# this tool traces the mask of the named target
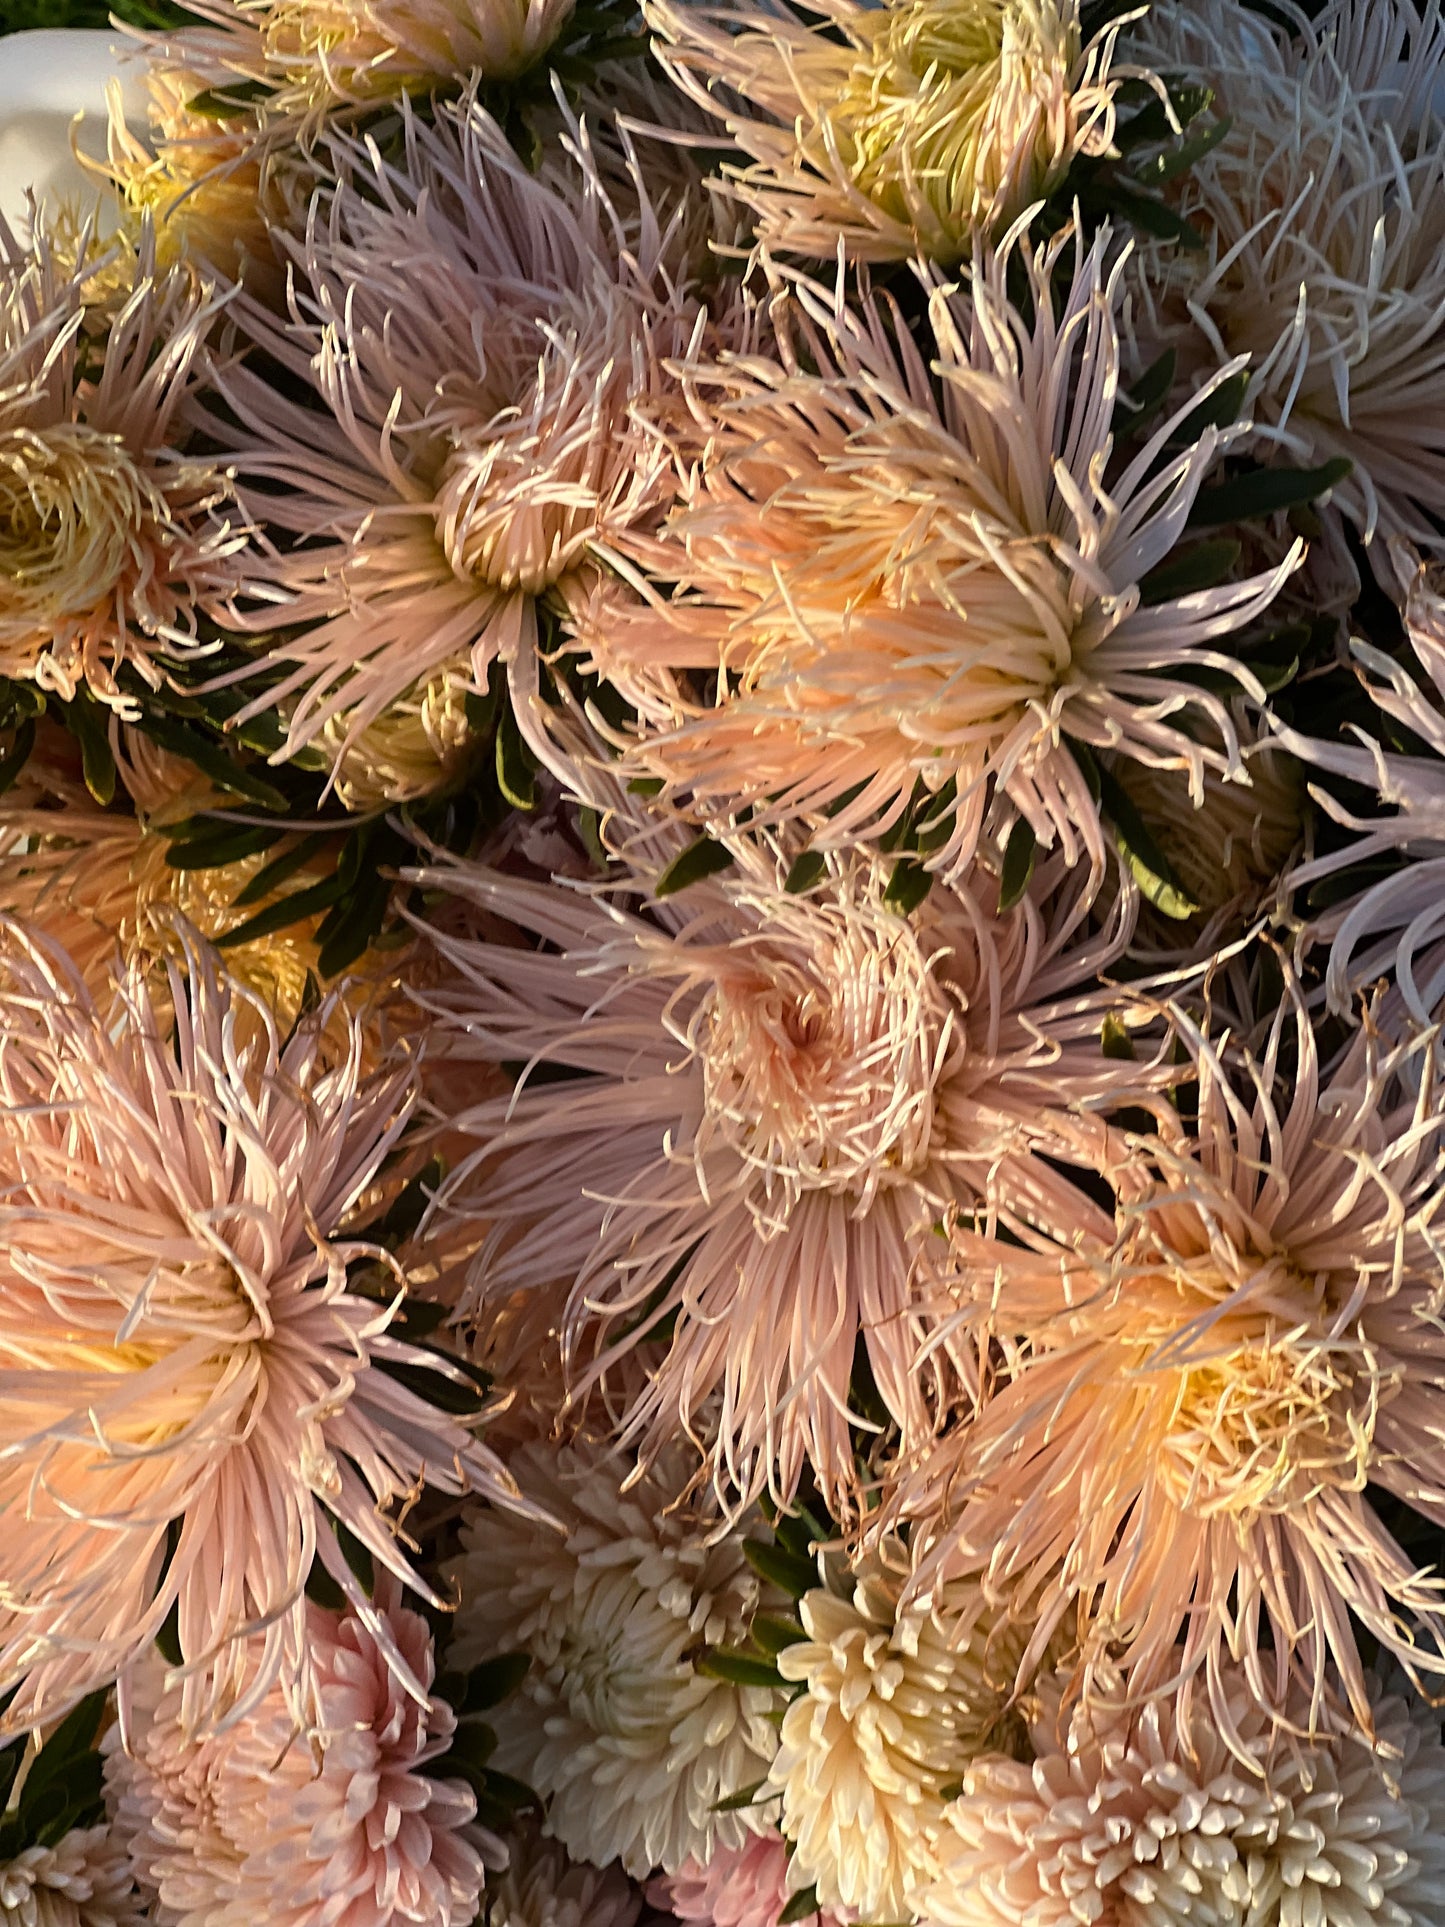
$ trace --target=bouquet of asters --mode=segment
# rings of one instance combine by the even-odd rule
[[[0,1473],[0,1922],[6,1927],[782,1927],[1443,1927],[1445,1874],[1445,14],[1425,0],[186,0],[130,0],[123,18],[14,9],[0,57]]]

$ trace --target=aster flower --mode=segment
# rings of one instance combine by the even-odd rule
[[[537,600],[584,563],[595,544],[655,517],[668,492],[667,462],[630,418],[634,402],[660,384],[662,359],[689,344],[702,311],[664,272],[665,240],[646,205],[631,229],[614,213],[574,127],[569,191],[529,174],[481,108],[465,104],[427,124],[407,113],[401,163],[337,134],[325,149],[337,173],[316,192],[304,238],[288,243],[297,285],[288,329],[251,301],[235,305],[249,339],[316,391],[312,402],[295,399],[254,366],[231,365],[216,376],[229,415],[210,424],[231,453],[259,519],[285,540],[249,557],[248,604],[231,612],[240,626],[265,634],[283,624],[264,661],[282,674],[242,715],[279,708],[289,721],[284,757],[314,744],[338,767],[376,725],[395,731],[399,714],[433,746],[433,768],[455,752],[457,695],[487,690],[494,663],[504,665],[521,728],[538,738]],[[410,788],[394,774],[387,791],[398,798]]]
[[[1211,354],[1222,365],[1250,356],[1247,402],[1257,444],[1308,465],[1346,457],[1355,471],[1336,488],[1336,500],[1368,540],[1377,528],[1427,542],[1445,502],[1445,425],[1438,406],[1445,347],[1445,144],[1433,137],[1402,154],[1399,103],[1379,92],[1379,75],[1364,62],[1359,92],[1339,60],[1335,33],[1288,43],[1264,30],[1245,41],[1238,8],[1163,0],[1138,31],[1144,57],[1187,70],[1210,86],[1231,123],[1226,137],[1181,180],[1177,207],[1206,239],[1205,256],[1145,253],[1142,280],[1157,308],[1150,332],[1179,350],[1186,368]],[[1389,5],[1368,12],[1395,18]]]
[[[1440,1101],[1434,1035],[1391,1048],[1366,1027],[1326,1081],[1300,993],[1290,983],[1260,1062],[1245,1055],[1238,1095],[1216,1044],[1175,1012],[1198,1079],[1197,1137],[1178,1126],[1136,1139],[1133,1159],[1108,1173],[1117,1203],[1113,1217],[1080,1199],[1064,1234],[1007,1245],[961,1232],[955,1242],[966,1273],[959,1310],[997,1344],[998,1379],[971,1422],[899,1475],[894,1508],[921,1521],[919,1588],[946,1574],[977,1574],[991,1598],[1021,1595],[1040,1626],[1020,1673],[1026,1677],[1050,1628],[1077,1612],[1086,1642],[1082,1684],[1115,1658],[1137,1695],[1206,1683],[1216,1715],[1225,1654],[1247,1648],[1250,1692],[1277,1709],[1285,1680],[1302,1681],[1313,1724],[1370,1718],[1353,1620],[1417,1677],[1445,1673],[1445,1585],[1391,1536],[1366,1488],[1381,1487],[1430,1519],[1439,1519],[1440,1250],[1433,1222],[1441,1197]],[[1274,1681],[1253,1651],[1261,1622],[1274,1629]],[[1286,1037],[1298,1063],[1287,1098],[1278,1094]],[[1328,1661],[1337,1664],[1349,1711],[1325,1695]]]
[[[631,822],[619,798],[609,837],[631,837],[617,891],[532,883],[464,864],[416,873],[415,881],[517,926],[527,945],[435,931],[441,981],[414,994],[438,1022],[452,1063],[527,1064],[516,1091],[448,1119],[475,1147],[446,1182],[434,1223],[471,1219],[482,1238],[471,1268],[471,1302],[498,1303],[520,1290],[564,1291],[563,1354],[578,1391],[614,1373],[664,1320],[676,1323],[629,1401],[623,1438],[650,1455],[722,1395],[710,1449],[717,1487],[750,1496],[767,1485],[785,1503],[809,1463],[835,1517],[852,1508],[857,1480],[849,1390],[860,1342],[887,1411],[910,1439],[926,1437],[957,1376],[941,1355],[920,1369],[917,1300],[949,1255],[939,1228],[993,1200],[1001,1208],[1056,1223],[1073,1190],[1035,1151],[1059,1145],[1056,1111],[1106,1098],[1120,1074],[1098,1045],[1105,1013],[1129,1009],[1117,993],[1089,993],[1127,938],[1135,899],[1122,888],[1110,926],[1079,936],[1080,890],[1043,865],[1032,897],[996,920],[997,883],[980,873],[967,890],[936,891],[910,920],[884,900],[889,869],[865,856],[828,858],[812,889],[789,891],[790,853],[769,841],[725,845],[735,867],[633,913],[618,899],[623,890],[649,894],[680,845],[675,826]]]
[[[2,1725],[10,1733],[50,1720],[145,1651],[174,1610],[184,1723],[189,1728],[279,1686],[298,1723],[315,1715],[315,1678],[302,1587],[318,1559],[365,1619],[371,1614],[328,1521],[340,1520],[385,1568],[427,1591],[399,1546],[392,1515],[428,1481],[445,1491],[510,1492],[506,1475],[470,1433],[409,1388],[418,1370],[446,1373],[444,1362],[387,1335],[395,1305],[348,1289],[347,1265],[378,1253],[350,1232],[353,1216],[406,1122],[412,1072],[406,1063],[364,1079],[358,1026],[340,1054],[327,1036],[334,999],[281,1041],[270,1014],[195,944],[168,974],[165,1022],[138,963],[98,1002],[63,956],[9,927],[0,983],[0,1174],[0,1500],[8,1525],[0,1611],[0,1690],[15,1689]],[[385,1638],[401,1682],[416,1687],[405,1654]],[[259,1655],[243,1662],[244,1636],[258,1631]]]
[[[795,1885],[813,1884],[824,1908],[851,1910],[865,1921],[906,1921],[918,1911],[918,1895],[937,1873],[935,1850],[950,1790],[974,1756],[1006,1745],[1018,1720],[1011,1711],[1017,1661],[1028,1636],[1004,1616],[990,1612],[975,1586],[944,1586],[928,1607],[900,1607],[903,1581],[875,1556],[853,1572],[849,1597],[824,1589],[808,1592],[798,1604],[807,1639],[784,1648],[776,1661],[783,1677],[804,1687],[785,1713],[768,1787],[781,1793],[781,1827],[796,1845],[788,1876]]]
[[[308,1603],[304,1629],[316,1681],[318,1720],[310,1745],[298,1736],[286,1695],[274,1685],[239,1720],[198,1738],[186,1725],[183,1697],[158,1652],[142,1658],[125,1679],[126,1723],[107,1735],[106,1785],[118,1830],[160,1927],[329,1927],[472,1927],[487,1866],[502,1864],[501,1843],[475,1825],[476,1797],[465,1781],[437,1776],[457,1728],[453,1710],[429,1693],[435,1667],[426,1621],[401,1606],[394,1585],[382,1584],[373,1606],[336,1613]],[[421,1697],[401,1685],[392,1662],[398,1652]]]
[[[80,687],[123,710],[126,703],[116,676],[126,666],[157,687],[165,659],[194,647],[197,612],[234,582],[232,557],[245,538],[225,515],[231,490],[224,466],[175,454],[199,351],[213,313],[195,293],[157,275],[153,236],[142,231],[131,283],[100,348],[84,334],[92,280],[87,269],[66,276],[42,234],[27,252],[0,235],[0,633],[0,675],[33,682],[69,700]]]
[[[993,791],[998,831],[1021,815],[1041,842],[1104,865],[1098,809],[1064,735],[1149,765],[1187,769],[1197,797],[1206,767],[1237,779],[1242,772],[1229,707],[1190,678],[1203,668],[1222,671],[1258,700],[1260,685],[1218,645],[1261,613],[1299,559],[1298,545],[1267,575],[1146,606],[1138,585],[1171,553],[1223,438],[1213,427],[1180,453],[1167,449],[1185,415],[1170,419],[1120,474],[1105,479],[1118,377],[1117,271],[1106,276],[1103,238],[1079,261],[1057,319],[1052,284],[1064,238],[1023,254],[1037,315],[1028,323],[1007,297],[1008,249],[979,258],[964,294],[932,285],[928,305],[936,360],[927,368],[886,302],[853,303],[802,278],[790,284],[773,353],[692,363],[686,372],[696,438],[678,442],[685,489],[653,568],[681,590],[666,602],[651,591],[586,630],[592,665],[623,688],[648,723],[633,760],[699,809],[751,808],[756,823],[827,811],[817,836],[837,844],[890,829],[920,785],[935,793],[947,828],[928,862],[955,870],[973,854]],[[691,669],[718,680],[716,701],[692,701],[674,673]],[[1181,718],[1208,719],[1225,749],[1204,748]]]
[[[738,1848],[717,1847],[706,1864],[687,1861],[676,1874],[654,1880],[646,1890],[650,1902],[679,1920],[700,1927],[778,1927],[779,1917],[801,1889],[792,1873],[788,1846],[780,1832],[752,1835]],[[819,1909],[819,1927],[834,1927],[853,1916]]]
[[[0,1927],[140,1927],[144,1917],[123,1846],[105,1825],[68,1831],[54,1846],[33,1845],[0,1866]]]
[[[488,1717],[499,1738],[493,1764],[527,1781],[546,1801],[545,1831],[575,1859],[604,1867],[615,1859],[635,1878],[708,1857],[718,1843],[739,1846],[758,1816],[718,1811],[718,1802],[763,1778],[778,1741],[767,1716],[777,1695],[704,1674],[693,1663],[703,1647],[741,1644],[764,1593],[743,1554],[741,1530],[720,1531],[714,1509],[686,1496],[690,1455],[675,1449],[641,1476],[627,1455],[580,1440],[563,1447],[521,1446],[509,1463],[522,1491],[564,1531],[518,1517],[479,1517],[463,1529],[464,1553],[453,1571],[460,1597],[450,1663],[468,1668],[508,1650],[528,1653],[533,1666],[517,1691]]]
[[[513,81],[544,57],[571,21],[577,0],[187,0],[188,11],[207,24],[152,39],[153,55],[200,73],[223,95],[239,81],[264,88],[263,120],[284,134],[310,133],[339,109],[397,102],[410,96],[454,92],[476,77],[487,82]]]
[[[943,1872],[921,1901],[924,1917],[939,1927],[1094,1927],[1247,1927],[1266,1922],[1310,1922],[1319,1927],[1437,1927],[1445,1918],[1445,1761],[1438,1716],[1422,1704],[1370,1684],[1375,1746],[1359,1734],[1312,1744],[1282,1741],[1237,1674],[1225,1683],[1234,1751],[1202,1710],[1186,1717],[1167,1702],[1038,1722],[1033,1765],[999,1757],[980,1760],[965,1773],[963,1795],[951,1805],[939,1850]]]
[[[757,214],[760,237],[772,248],[829,259],[842,243],[856,258],[954,261],[967,256],[980,229],[1006,224],[1060,181],[1076,154],[1106,152],[1113,135],[1112,31],[1083,46],[1077,0],[896,0],[874,7],[848,0],[747,0],[735,7],[647,0],[644,10],[665,67],[695,101],[722,119],[747,162],[723,170],[734,190]]]
[[[1358,728],[1359,742],[1327,741],[1273,722],[1274,735],[1301,762],[1374,792],[1389,814],[1358,818],[1323,786],[1311,785],[1311,794],[1329,818],[1355,833],[1345,845],[1295,867],[1289,879],[1297,892],[1358,865],[1398,855],[1409,860],[1308,921],[1304,940],[1330,945],[1326,987],[1332,1009],[1346,1013],[1360,988],[1389,976],[1405,1013],[1419,1024],[1433,1024],[1445,987],[1440,974],[1445,958],[1441,890],[1445,880],[1445,658],[1445,604],[1439,566],[1425,565],[1408,545],[1397,541],[1390,550],[1408,640],[1427,680],[1425,687],[1399,662],[1356,635],[1349,646],[1372,704],[1419,739],[1427,754],[1392,753]]]
[[[487,1883],[486,1927],[636,1927],[643,1901],[639,1890],[615,1864],[603,1869],[572,1861],[557,1843],[543,1837],[534,1825],[508,1834],[506,1868]]]

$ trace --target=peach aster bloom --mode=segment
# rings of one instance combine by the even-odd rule
[[[648,0],[644,10],[662,63],[693,99],[722,120],[746,161],[724,166],[724,178],[757,215],[760,236],[771,248],[829,259],[841,244],[856,258],[954,261],[967,256],[980,230],[1008,223],[1057,184],[1077,154],[1107,152],[1113,137],[1112,31],[1083,46],[1077,0],[893,0],[876,7],[849,0],[745,0],[735,7]]]
[[[126,1840],[131,1863],[159,1927],[469,1927],[477,1916],[485,1866],[502,1864],[501,1843],[475,1825],[476,1797],[466,1782],[446,1776],[445,1756],[456,1732],[456,1717],[445,1701],[428,1696],[435,1670],[426,1621],[401,1606],[394,1586],[383,1585],[364,1613],[305,1607],[305,1636],[316,1682],[318,1720],[310,1743],[298,1736],[286,1695],[275,1685],[239,1720],[202,1737],[186,1727],[182,1692],[155,1651],[141,1659],[124,1681],[126,1721],[107,1736],[107,1786],[117,1830]],[[416,1690],[403,1685],[392,1662],[399,1652]]]
[[[66,275],[43,234],[24,252],[0,230],[0,672],[71,699],[81,687],[123,711],[127,704],[117,678],[124,667],[158,687],[165,660],[195,648],[197,611],[235,582],[232,560],[245,538],[227,512],[231,490],[224,465],[183,455],[183,408],[196,380],[197,355],[214,313],[196,292],[157,274],[152,234],[142,231],[131,282],[100,346],[86,332],[93,285],[89,269]]]
[[[668,601],[640,582],[634,606],[613,608],[585,635],[594,666],[622,688],[647,722],[633,762],[699,810],[750,810],[756,824],[817,815],[820,842],[847,843],[891,828],[921,782],[950,825],[928,862],[957,870],[972,855],[991,804],[996,830],[1023,816],[1040,840],[1103,869],[1104,841],[1096,804],[1065,736],[1155,767],[1187,769],[1197,797],[1206,767],[1238,780],[1242,772],[1229,706],[1202,688],[1196,672],[1218,670],[1259,700],[1259,684],[1221,645],[1264,610],[1301,556],[1300,544],[1264,576],[1150,604],[1139,585],[1174,549],[1205,476],[1227,438],[1212,427],[1180,451],[1168,447],[1187,410],[1168,420],[1120,473],[1109,474],[1118,383],[1117,270],[1106,274],[1104,238],[1078,259],[1071,286],[1054,301],[1062,236],[1037,254],[1007,249],[976,261],[965,292],[931,284],[927,299],[935,359],[927,366],[885,299],[849,303],[842,279],[831,292],[805,279],[790,280],[772,350],[689,364],[684,376],[696,423],[677,443],[683,493],[650,568],[680,588]],[[1005,290],[1011,257],[1031,278],[1035,319],[1026,322]],[[681,671],[717,681],[716,699],[690,697]],[[1210,750],[1197,737],[1206,720],[1224,747]]]
[[[1110,926],[1080,937],[1078,883],[1043,865],[1031,896],[999,920],[993,880],[932,894],[910,920],[884,900],[889,870],[865,855],[828,858],[811,889],[788,891],[789,854],[769,841],[728,843],[733,868],[634,912],[622,893],[647,895],[679,845],[677,827],[638,821],[616,890],[529,882],[465,864],[416,873],[416,881],[525,932],[526,945],[434,932],[443,973],[436,990],[417,989],[453,1064],[527,1065],[514,1091],[447,1120],[475,1143],[444,1186],[436,1222],[469,1217],[482,1229],[469,1294],[484,1306],[523,1290],[564,1291],[563,1354],[577,1391],[610,1376],[663,1320],[673,1328],[632,1393],[622,1437],[651,1455],[722,1396],[709,1447],[718,1488],[787,1497],[810,1464],[836,1517],[853,1505],[857,1480],[850,1388],[861,1343],[887,1411],[912,1441],[925,1437],[956,1384],[956,1368],[940,1356],[920,1367],[920,1297],[950,1257],[941,1228],[990,1206],[1056,1223],[1073,1190],[1040,1155],[1063,1140],[1059,1113],[1109,1096],[1121,1067],[1100,1054],[1100,1024],[1128,1000],[1094,987],[1127,938],[1134,898],[1123,888]],[[620,804],[608,836],[627,835]]]
[[[492,1764],[523,1779],[546,1801],[545,1831],[575,1859],[603,1867],[616,1860],[634,1878],[708,1857],[717,1844],[738,1845],[764,1820],[757,1811],[721,1812],[717,1803],[764,1778],[778,1740],[768,1716],[779,1696],[765,1687],[741,1686],[698,1670],[695,1661],[707,1647],[741,1645],[759,1605],[772,1602],[744,1555],[741,1528],[722,1529],[715,1508],[687,1492],[692,1455],[676,1447],[641,1475],[630,1455],[581,1439],[563,1447],[521,1446],[509,1460],[518,1484],[546,1518],[478,1516],[463,1528],[464,1552],[453,1570],[460,1597],[449,1661],[468,1668],[505,1652],[524,1651],[533,1663],[517,1691],[487,1716],[499,1739]]]
[[[1141,1709],[1105,1710],[1038,1722],[1032,1765],[994,1756],[969,1768],[939,1848],[944,1871],[921,1901],[929,1927],[1231,1927],[1310,1922],[1313,1927],[1439,1927],[1445,1920],[1445,1757],[1437,1714],[1369,1682],[1375,1746],[1360,1734],[1309,1744],[1282,1739],[1237,1673],[1224,1682],[1228,1711],[1222,1722],[1159,1702]],[[1221,1725],[1237,1737],[1233,1752],[1222,1737]]]
[[[427,1594],[397,1540],[397,1518],[423,1486],[506,1497],[511,1482],[470,1433],[409,1388],[418,1367],[447,1373],[445,1362],[388,1335],[400,1287],[375,1300],[348,1288],[348,1265],[380,1254],[355,1233],[355,1214],[406,1123],[413,1073],[408,1062],[364,1078],[356,1023],[341,1054],[328,1038],[334,999],[281,1040],[271,1015],[196,943],[169,973],[163,1019],[138,963],[99,1002],[63,956],[9,925],[0,980],[0,1491],[8,1543],[0,1597],[0,1690],[14,1690],[2,1723],[7,1733],[52,1720],[143,1653],[174,1611],[185,1727],[251,1704],[277,1683],[298,1723],[314,1718],[316,1683],[302,1587],[318,1560],[370,1625],[372,1619],[330,1522],[342,1522],[383,1566]],[[402,1685],[416,1685],[406,1656],[376,1623]]]
[[[290,725],[282,757],[314,746],[339,770],[348,752],[402,710],[434,745],[432,770],[456,751],[456,701],[484,689],[500,663],[523,732],[543,736],[538,681],[538,600],[585,562],[593,546],[657,515],[669,491],[669,462],[631,418],[634,404],[661,383],[663,357],[683,352],[703,318],[699,304],[666,274],[666,241],[645,202],[630,228],[609,204],[575,123],[567,192],[558,167],[545,180],[528,173],[481,107],[466,103],[427,122],[406,112],[402,161],[335,134],[324,149],[337,173],[314,197],[303,238],[288,242],[295,280],[289,327],[244,298],[233,309],[249,338],[314,392],[301,400],[245,361],[227,364],[215,378],[229,415],[210,424],[236,463],[244,495],[279,542],[259,544],[249,558],[248,598],[233,620],[272,639],[264,662],[282,675],[243,715],[279,707]],[[393,779],[392,797],[413,792]]]
[[[1248,1687],[1260,1702],[1277,1708],[1288,1680],[1300,1681],[1313,1723],[1370,1719],[1355,1624],[1420,1677],[1445,1674],[1445,1584],[1391,1536],[1366,1489],[1376,1485],[1432,1520],[1440,1520],[1441,1254],[1434,1222],[1442,1194],[1441,1103],[1434,1035],[1391,1048],[1367,1026],[1325,1081],[1308,1015],[1291,983],[1260,1062],[1245,1056],[1240,1096],[1216,1044],[1175,1013],[1199,1079],[1197,1137],[1180,1126],[1134,1140],[1134,1158],[1108,1174],[1117,1200],[1113,1216],[1080,1199],[1064,1235],[1029,1234],[1013,1246],[960,1232],[960,1312],[993,1341],[998,1378],[973,1420],[899,1475],[892,1508],[919,1521],[920,1589],[948,1574],[977,1574],[990,1596],[1021,1598],[1040,1626],[1020,1673],[1026,1676],[1051,1628],[1078,1612],[1086,1641],[1082,1685],[1115,1661],[1139,1695],[1206,1683],[1217,1715],[1226,1653],[1249,1649]],[[1337,1665],[1348,1709],[1326,1694],[1327,1662]],[[1273,1657],[1253,1654],[1262,1622],[1273,1630]],[[1295,1062],[1288,1099],[1279,1096],[1287,1043]]]

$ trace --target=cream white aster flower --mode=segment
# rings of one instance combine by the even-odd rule
[[[737,1844],[760,1818],[750,1812],[719,1813],[715,1803],[764,1778],[776,1746],[776,1731],[765,1716],[777,1696],[705,1675],[693,1663],[704,1647],[743,1643],[760,1596],[760,1584],[743,1556],[740,1529],[720,1536],[712,1509],[681,1503],[693,1455],[679,1449],[621,1489],[634,1461],[610,1449],[581,1442],[561,1449],[524,1445],[509,1464],[520,1485],[565,1531],[487,1513],[463,1530],[465,1552],[454,1569],[461,1596],[450,1663],[468,1667],[507,1650],[529,1653],[533,1668],[516,1693],[488,1716],[499,1737],[494,1764],[531,1784],[547,1801],[546,1830],[575,1858],[603,1866],[616,1858],[634,1877],[707,1857],[717,1840]]]
[[[144,1917],[122,1841],[104,1825],[68,1831],[53,1847],[32,1846],[0,1866],[0,1927],[139,1927]]]
[[[854,1909],[864,1921],[898,1922],[914,1915],[919,1892],[937,1875],[936,1851],[950,1788],[977,1754],[1009,1744],[1018,1734],[1011,1707],[1017,1664],[1028,1635],[986,1609],[976,1587],[945,1586],[931,1606],[899,1607],[904,1578],[872,1558],[856,1573],[850,1597],[820,1588],[805,1595],[798,1608],[808,1639],[784,1648],[777,1661],[784,1677],[805,1687],[785,1714],[768,1786],[781,1792],[781,1828],[796,1843],[791,1875],[799,1886],[811,1880],[825,1909]]]

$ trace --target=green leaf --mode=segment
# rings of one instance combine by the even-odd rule
[[[1146,425],[1162,410],[1174,381],[1177,365],[1177,352],[1171,348],[1165,350],[1149,367],[1126,395],[1121,393],[1116,403],[1112,425],[1115,433],[1138,436]]]
[[[33,749],[36,733],[36,726],[33,717],[22,722],[16,730],[10,747],[0,755],[0,794],[8,791],[22,772]]]
[[[754,1616],[750,1630],[752,1641],[765,1653],[772,1656],[807,1637],[801,1624],[795,1620],[765,1613],[759,1613]]]
[[[323,978],[328,980],[339,975],[361,956],[381,932],[391,900],[391,881],[384,875],[375,872],[356,892],[349,902],[340,902],[329,912],[327,921],[317,933],[320,946],[316,965]]]
[[[267,81],[260,79],[238,80],[220,87],[206,90],[191,98],[186,104],[190,112],[207,118],[220,119],[232,118],[248,111],[250,107],[266,99],[273,90]]]
[[[895,865],[883,897],[884,904],[904,916],[910,915],[927,897],[933,885],[933,875],[919,864],[908,859],[902,859]]]
[[[1115,1060],[1132,1061],[1136,1058],[1136,1051],[1130,1034],[1118,1016],[1112,1012],[1105,1016],[1101,1029],[1101,1051],[1104,1057]]]
[[[735,860],[733,854],[725,845],[704,834],[677,854],[665,868],[654,884],[653,895],[657,900],[675,894],[708,876],[720,873],[732,867]]]
[[[711,1810],[715,1812],[729,1812],[743,1810],[781,1797],[780,1789],[765,1795],[761,1800],[759,1796],[768,1783],[765,1778],[754,1782],[735,1793],[715,1802]]]
[[[263,901],[325,847],[331,839],[327,832],[313,832],[301,835],[291,848],[282,852],[261,868],[233,899],[233,907],[243,907]]]
[[[309,918],[334,904],[345,892],[346,882],[338,874],[285,896],[267,906],[216,940],[217,948],[226,949],[269,935]]]
[[[1173,148],[1151,157],[1134,170],[1136,178],[1146,187],[1155,188],[1165,186],[1194,166],[1225,138],[1233,123],[1226,115]]]
[[[1336,457],[1313,469],[1286,467],[1258,468],[1204,489],[1196,499],[1188,519],[1190,527],[1212,527],[1261,517],[1313,501],[1339,484],[1352,472],[1353,464],[1347,457]]]
[[[696,1662],[696,1670],[707,1675],[739,1686],[778,1689],[785,1683],[771,1661],[732,1647],[709,1648]]]
[[[1207,244],[1196,228],[1167,205],[1144,194],[1127,189],[1116,183],[1111,183],[1105,197],[1110,210],[1121,215],[1144,232],[1156,238],[1173,242],[1192,251],[1204,251]]]
[[[1011,909],[1023,898],[1034,873],[1037,849],[1036,833],[1027,819],[1019,816],[1011,827],[1002,862],[998,909],[1000,916]]]
[[[744,1557],[761,1577],[795,1599],[819,1587],[820,1581],[816,1562],[775,1544],[750,1539],[743,1542]]]
[[[530,1656],[522,1651],[497,1655],[472,1669],[466,1676],[464,1692],[453,1709],[461,1716],[489,1709],[503,1702],[517,1689],[530,1671],[532,1663]]]
[[[109,742],[106,720],[99,707],[87,693],[81,691],[72,702],[63,706],[62,713],[65,723],[78,742],[81,752],[84,781],[94,800],[104,808],[114,800],[117,777],[116,766]]]
[[[1240,558],[1243,546],[1238,540],[1226,537],[1205,541],[1174,555],[1146,575],[1139,584],[1141,607],[1151,607],[1214,587],[1228,576]]]
[[[1194,406],[1174,427],[1168,439],[1171,447],[1182,448],[1197,442],[1209,428],[1225,429],[1237,421],[1247,393],[1249,377],[1247,371],[1241,370],[1221,381]]]
[[[801,895],[810,890],[826,872],[826,858],[822,852],[815,850],[808,850],[801,853],[793,862],[788,871],[784,886],[786,894]]]
[[[251,768],[239,762],[187,723],[172,718],[147,714],[141,726],[160,746],[185,759],[227,793],[239,796],[269,811],[280,813],[290,811],[291,803],[286,794]]]
[[[646,798],[656,797],[665,786],[661,778],[637,777],[627,783],[627,793]]]
[[[820,1907],[816,1885],[812,1885],[793,1896],[777,1915],[778,1927],[787,1927],[788,1923],[798,1922],[820,1912]]]
[[[210,835],[200,834],[169,843],[165,855],[167,867],[178,870],[198,870],[222,867],[272,847],[286,833],[279,827],[214,824]]]
[[[498,785],[504,798],[516,808],[526,812],[533,810],[537,803],[536,773],[538,765],[523,741],[511,704],[501,706],[497,729],[495,751],[495,766]]]
[[[462,1384],[443,1371],[411,1361],[381,1356],[373,1360],[373,1368],[381,1371],[435,1410],[459,1418],[473,1418],[484,1408],[487,1393],[475,1384]]]
[[[1110,772],[1100,767],[1101,805],[1112,824],[1117,842],[1143,894],[1165,915],[1175,920],[1182,920],[1196,913],[1199,907],[1178,887],[1169,864],[1128,795]]]

